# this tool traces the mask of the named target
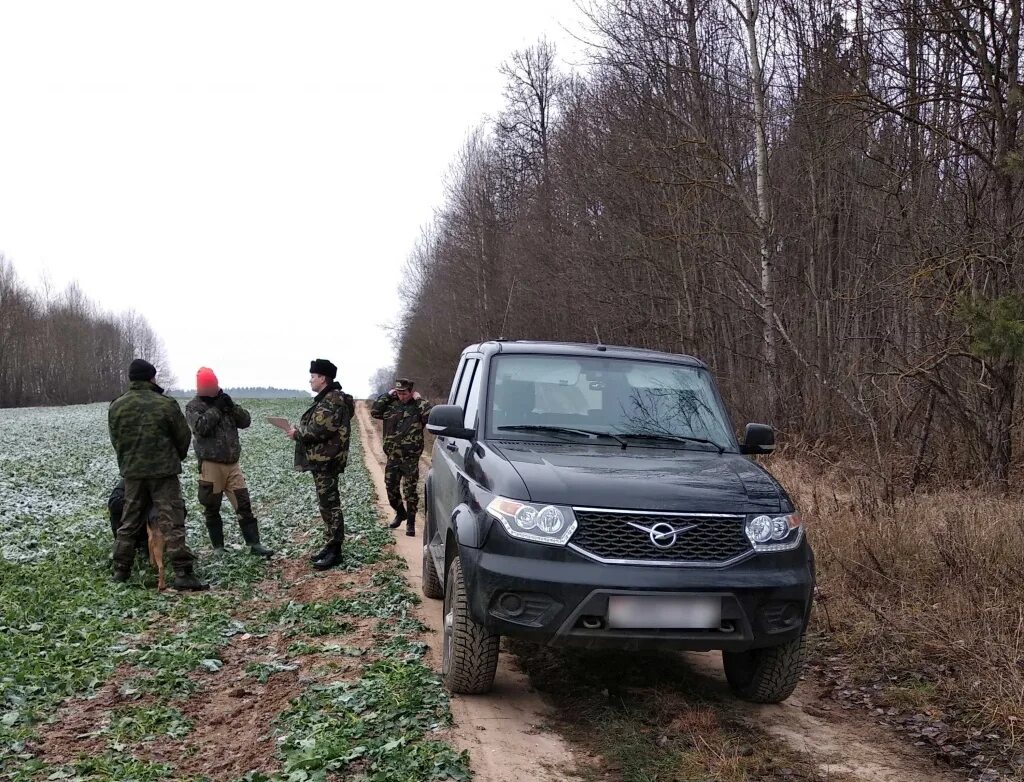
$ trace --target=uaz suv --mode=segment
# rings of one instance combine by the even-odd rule
[[[462,354],[447,404],[432,409],[427,429],[437,435],[426,486],[422,587],[425,596],[443,599],[443,681],[452,693],[483,693],[493,685],[501,634],[546,644],[637,649],[722,650],[726,679],[741,699],[776,703],[791,695],[801,673],[804,635],[810,612],[814,580],[813,556],[798,513],[781,485],[748,455],[769,453],[774,447],[774,431],[763,424],[748,424],[739,443],[707,366],[693,357],[602,345],[495,341],[467,347]]]

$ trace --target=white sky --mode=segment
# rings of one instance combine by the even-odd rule
[[[583,18],[572,0],[446,0],[355,4],[346,2],[132,2],[0,0],[0,247],[24,283],[37,288],[44,274],[59,291],[76,279],[88,298],[110,312],[136,308],[164,341],[179,387],[193,388],[198,366],[212,366],[224,386],[307,387],[309,360],[319,356],[335,361],[343,387],[358,396],[367,394],[370,374],[393,361],[393,348],[383,326],[397,321],[399,274],[423,226],[442,202],[443,180],[471,128],[503,106],[500,63],[544,35],[557,44],[563,61],[582,58],[568,31],[579,34]]]

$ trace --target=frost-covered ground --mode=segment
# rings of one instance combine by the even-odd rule
[[[107,433],[107,403],[61,407],[0,409],[0,557],[12,562],[33,562],[107,530],[106,499],[119,478],[115,456]],[[281,540],[289,522],[308,515],[313,483],[292,470],[292,444],[282,432],[264,421],[265,415],[281,415],[295,420],[308,404],[305,399],[288,400],[238,400],[252,413],[253,425],[242,433],[242,466],[265,537]],[[189,544],[195,546],[207,545],[200,507],[196,501],[197,464],[192,450],[183,465],[182,486],[188,510]],[[240,543],[233,523],[234,515],[225,498],[223,513],[228,543]]]

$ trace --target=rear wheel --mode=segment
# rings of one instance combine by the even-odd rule
[[[471,618],[460,560],[456,555],[449,567],[444,591],[442,679],[448,692],[464,694],[479,694],[488,692],[492,686],[497,666],[500,635],[492,633]]]
[[[754,649],[743,652],[723,652],[723,665],[727,681],[733,692],[741,699],[757,703],[778,703],[789,697],[796,687],[803,670],[804,646],[804,635],[778,646]]]

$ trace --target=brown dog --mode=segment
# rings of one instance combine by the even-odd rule
[[[158,575],[158,591],[166,590],[164,560],[166,540],[158,522],[154,514],[149,514],[147,518],[148,547],[150,562],[157,571]]]

